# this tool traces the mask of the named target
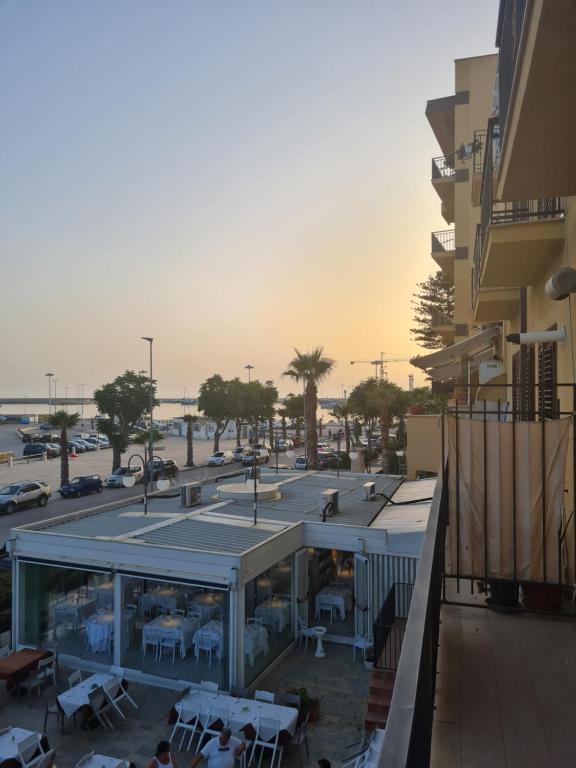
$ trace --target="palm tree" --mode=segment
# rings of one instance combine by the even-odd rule
[[[351,438],[350,419],[354,414],[353,410],[350,406],[347,401],[345,401],[336,405],[330,415],[334,416],[337,419],[344,422],[344,429],[346,449],[346,453],[350,453],[351,447]]]
[[[194,467],[193,452],[193,425],[198,419],[198,415],[187,414],[182,418],[187,425],[187,455],[186,462],[185,466],[190,467]]]
[[[388,449],[389,437],[389,431],[393,417],[400,415],[404,411],[405,398],[405,394],[401,388],[391,382],[385,381],[378,381],[369,396],[372,405],[379,415],[380,428],[382,447],[382,465],[385,472],[389,470],[390,458]]]
[[[69,468],[68,439],[67,430],[73,427],[77,424],[80,417],[80,413],[69,413],[65,410],[59,410],[48,417],[48,423],[53,427],[60,430],[61,466],[61,487],[69,482]]]
[[[288,412],[286,408],[282,407],[275,411],[281,420],[282,437],[285,441],[287,437],[287,423],[286,421],[288,416]]]
[[[290,361],[289,367],[282,375],[293,378],[296,382],[303,381],[304,385],[304,397],[306,428],[306,438],[308,465],[311,469],[317,469],[317,435],[316,428],[318,383],[328,376],[335,366],[335,360],[323,356],[323,347],[318,347],[303,354],[295,349],[296,356]]]

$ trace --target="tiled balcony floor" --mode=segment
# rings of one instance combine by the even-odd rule
[[[433,768],[565,768],[576,767],[576,621],[526,613],[498,613],[489,609],[458,606],[442,606],[435,717],[433,732],[431,764]]]

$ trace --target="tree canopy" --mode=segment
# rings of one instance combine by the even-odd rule
[[[427,349],[442,349],[447,343],[441,335],[433,331],[433,326],[443,324],[448,325],[454,322],[454,286],[448,283],[442,271],[438,271],[430,276],[424,281],[417,284],[418,289],[413,295],[412,302],[414,327],[410,329],[412,337],[419,345]]]

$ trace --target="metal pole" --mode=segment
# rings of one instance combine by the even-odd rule
[[[150,390],[150,404],[149,408],[150,412],[149,439],[148,454],[149,452],[149,462],[151,465],[151,458],[153,455],[153,411],[154,399],[153,376],[153,337],[140,337],[149,343],[149,368]],[[148,471],[146,480],[150,482],[150,490],[152,490],[152,477],[147,477],[152,473],[150,471],[151,467],[148,467]]]
[[[81,417],[83,420],[84,416],[84,384],[80,384],[81,392]]]
[[[341,432],[339,428],[337,435],[337,478],[339,478],[339,473],[340,469],[339,462],[340,451],[341,439]]]
[[[253,449],[254,453],[253,460],[253,478],[254,482],[253,486],[254,496],[253,502],[254,512],[254,525],[257,526],[257,462],[257,455],[255,450]]]
[[[48,396],[49,414],[51,414],[52,410],[51,380],[54,375],[52,372],[48,372],[44,375],[48,378]]]
[[[57,404],[57,380],[55,379],[53,379],[54,389],[54,412],[56,412]]]

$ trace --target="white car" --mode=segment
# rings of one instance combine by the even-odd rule
[[[208,466],[222,466],[226,464],[230,464],[234,463],[234,455],[232,451],[226,450],[228,451],[218,451],[212,454],[208,459]]]
[[[331,451],[332,449],[330,445],[326,442],[319,442],[318,441],[317,446],[318,451]]]
[[[110,441],[106,438],[101,438],[89,437],[83,441],[93,445],[97,448],[110,448]]]
[[[290,438],[285,439],[281,438],[277,440],[278,451],[282,452],[290,450],[294,447],[293,442]]]
[[[118,487],[124,487],[124,478],[128,476],[134,477],[136,483],[142,481],[144,473],[142,466],[130,467],[132,468],[124,467],[119,467],[107,477],[106,484],[109,488]]]

